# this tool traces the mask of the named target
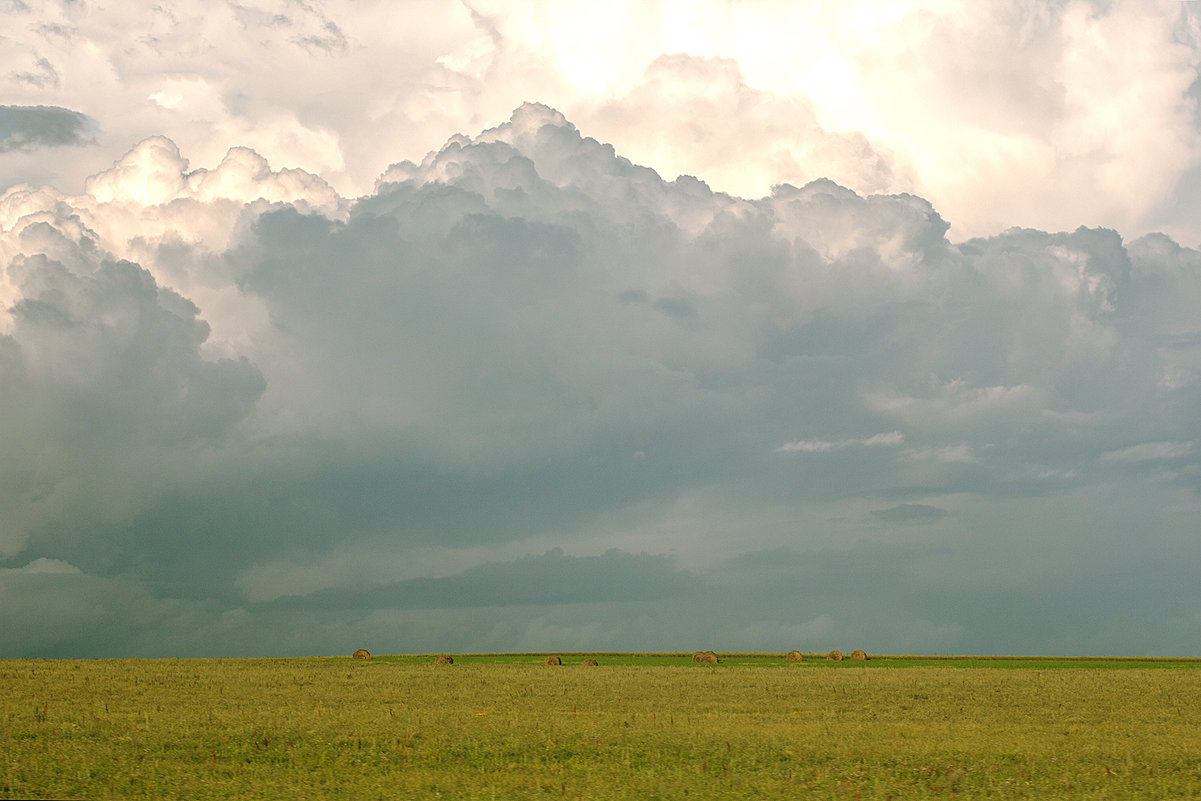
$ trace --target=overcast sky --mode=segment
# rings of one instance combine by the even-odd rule
[[[1063,0],[1008,2],[395,2],[262,0],[164,3],[0,1],[0,656],[159,656],[566,650],[719,650],[1201,655],[1201,80],[1201,15],[1190,3]]]

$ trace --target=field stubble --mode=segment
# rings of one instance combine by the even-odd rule
[[[1201,795],[1201,671],[1188,669],[1054,669],[872,668],[675,666],[496,664],[435,665],[341,659],[267,660],[0,661],[0,795],[7,797],[169,798],[266,797],[506,799],[556,797],[598,799],[805,797],[860,798],[1175,798]]]

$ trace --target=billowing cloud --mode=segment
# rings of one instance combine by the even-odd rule
[[[822,125],[816,104],[807,95],[791,92],[778,94],[749,86],[738,62],[730,58],[705,58],[681,53],[661,56],[648,65],[643,81],[616,98],[605,100],[580,120],[593,134],[608,141],[622,141],[625,154],[672,177],[702,168],[706,181],[726,191],[749,196],[763,194],[775,183],[805,184],[824,176],[865,194],[903,190],[914,186],[910,165],[862,132],[829,130]]]
[[[99,6],[71,2],[11,3],[0,66],[8,103],[83,109],[99,123],[96,148],[61,149],[53,161],[16,149],[0,155],[0,173],[34,184],[71,182],[102,169],[131,144],[165,134],[198,161],[215,165],[232,144],[251,147],[273,164],[316,172],[347,197],[365,194],[386,164],[419,154],[456,131],[471,134],[491,124],[526,99],[547,102],[630,158],[665,175],[701,175],[715,190],[759,198],[781,181],[801,185],[823,176],[862,194],[905,191],[930,199],[952,226],[955,239],[996,234],[1013,225],[1052,230],[1107,226],[1134,238],[1160,229],[1191,245],[1200,240],[1197,190],[1201,144],[1196,107],[1201,25],[1194,4],[1167,0],[1101,0],[951,3],[933,0],[782,4],[768,0],[703,0],[686,9],[667,0],[598,6],[581,0],[479,0],[471,3],[260,0],[256,3],[183,1],[150,9],[128,0]]]
[[[1159,234],[1130,241],[1104,227],[1052,233],[1020,228],[955,244],[936,206],[912,194],[863,194],[823,178],[748,199],[715,190],[698,177],[664,178],[542,104],[523,104],[503,123],[384,169],[371,193],[347,199],[316,173],[278,166],[250,147],[227,149],[204,164],[164,135],[145,139],[84,182],[80,192],[15,185],[0,195],[0,444],[9,456],[1,466],[0,597],[23,620],[0,640],[3,654],[328,653],[365,645],[374,651],[563,648],[685,648],[720,642],[747,649],[865,647],[875,651],[1176,652],[1198,632],[1195,530],[1200,480],[1201,344],[1193,301],[1201,291],[1201,254]],[[302,40],[326,29],[246,19]],[[324,40],[292,44],[317,54],[341,52],[332,30]]]

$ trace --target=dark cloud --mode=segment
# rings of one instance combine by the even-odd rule
[[[343,53],[347,47],[346,37],[336,22],[325,17],[320,8],[303,4],[296,4],[287,9],[288,13],[275,13],[241,5],[233,5],[231,9],[236,20],[245,29],[251,29],[260,32],[291,32],[290,41],[311,52],[316,51],[326,54]]]
[[[198,352],[210,332],[194,304],[172,291],[159,286],[148,271],[130,262],[105,259],[88,240],[74,242],[49,225],[41,222],[27,226],[20,235],[23,246],[43,253],[15,257],[6,265],[5,278],[22,295],[8,310],[9,330],[0,337],[0,371],[5,389],[0,394],[0,442],[6,452],[23,455],[0,466],[0,484],[14,504],[0,547],[0,554],[11,555],[29,545],[39,554],[65,555],[101,568],[144,558],[119,555],[130,540],[129,516],[145,502],[181,482],[185,485],[203,476],[204,451],[223,448],[235,426],[248,414],[263,389],[263,376],[244,359],[205,360]]]
[[[12,73],[12,79],[42,89],[57,87],[60,83],[59,75],[50,61],[42,57],[37,57],[34,63],[33,69],[29,71]],[[54,107],[8,107],[15,108],[49,109]]]
[[[315,49],[328,53],[334,53],[346,50],[347,44],[346,37],[336,24],[332,22],[325,22],[316,33],[299,37],[297,41],[306,48]]]
[[[0,106],[0,153],[18,150],[29,150],[48,147],[81,146],[91,144],[96,124],[84,114],[64,108],[49,106]],[[56,83],[57,78],[47,63],[48,68]]]
[[[274,603],[291,609],[457,609],[473,607],[544,606],[549,605],[655,601],[678,597],[700,589],[694,578],[674,568],[664,555],[629,555],[614,549],[596,557],[572,557],[555,548],[543,555],[528,557],[505,563],[487,563],[447,578],[421,578],[379,586],[366,586],[320,591],[301,599],[282,599]]]

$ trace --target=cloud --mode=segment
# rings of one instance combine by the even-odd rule
[[[263,389],[262,375],[243,358],[206,360],[198,352],[210,330],[191,301],[159,285],[148,271],[128,261],[113,259],[97,248],[93,237],[37,220],[10,228],[8,246],[19,251],[4,264],[4,283],[18,296],[7,309],[5,333],[0,334],[0,374],[3,378],[1,442],[6,451],[23,455],[0,466],[0,481],[14,505],[0,540],[0,555],[18,554],[32,538],[47,536],[81,544],[80,514],[94,523],[124,516],[171,483],[172,471],[191,461],[179,449],[219,446],[249,411]],[[89,465],[107,464],[110,470],[93,472]]]
[[[960,379],[952,379],[934,390],[933,397],[921,398],[882,392],[871,393],[866,400],[875,408],[882,413],[896,417],[910,424],[943,425],[1006,413],[1015,407],[1019,409],[1032,400],[1033,387],[1027,385],[1009,386],[970,387]]]
[[[824,453],[852,448],[893,447],[901,445],[904,441],[904,435],[898,431],[873,435],[865,438],[847,439],[836,441],[812,440],[800,440],[788,443],[776,448],[776,452],[787,453],[791,452]]]
[[[824,176],[864,194],[902,190],[913,185],[909,165],[859,131],[830,131],[821,124],[817,107],[805,94],[768,92],[748,85],[739,62],[731,58],[703,57],[683,53],[660,56],[648,65],[642,82],[616,98],[606,99],[579,119],[592,133],[609,141],[623,141],[625,154],[641,163],[652,165],[669,177],[703,168],[705,179],[727,192],[750,197],[765,194],[770,186],[781,183],[804,184]]]
[[[1198,242],[1196,181],[1199,147],[1194,81],[1201,56],[1198,16],[1189,3],[978,2],[967,8],[931,0],[824,5],[706,0],[687,13],[659,0],[597,12],[593,3],[537,0],[438,4],[413,0],[384,6],[336,0],[304,5],[279,0],[218,6],[189,0],[148,12],[138,3],[14,5],[0,66],[14,90],[9,102],[104,110],[97,152],[62,152],[53,162],[4,153],[4,173],[35,184],[92,174],[134,142],[162,133],[204,163],[215,163],[232,143],[252,147],[272,163],[318,173],[344,196],[364,195],[387,163],[416,156],[454,132],[478,132],[527,98],[547,102],[628,156],[670,177],[700,175],[716,190],[760,198],[780,181],[802,185],[823,176],[862,193],[907,192],[931,199],[953,226],[955,238],[996,234],[1011,225],[1067,231],[1081,224],[1114,228],[1133,236],[1163,229],[1183,242]]]
[[[67,574],[76,575],[82,572],[74,566],[61,560],[44,558],[38,558],[22,568],[15,568],[3,569],[4,573],[9,575],[24,574]]]
[[[961,444],[917,449],[908,449],[901,454],[902,458],[914,461],[930,460],[943,463],[956,464],[973,464],[979,461],[978,457],[974,455],[970,446],[962,442]]]
[[[885,509],[871,511],[873,516],[885,522],[912,523],[925,523],[937,521],[946,516],[946,510],[932,506],[920,504],[901,504]]]
[[[216,168],[189,170],[187,160],[183,158],[174,142],[164,137],[153,137],[138,144],[109,169],[89,177],[85,185],[85,195],[97,204],[122,203],[144,208],[167,205],[177,200],[194,199],[205,203],[218,200],[284,202],[336,215],[339,198],[319,177],[292,168],[273,173],[266,159],[251,149],[244,147],[231,148]]]
[[[1195,447],[1193,442],[1152,442],[1142,443],[1117,450],[1104,452],[1100,456],[1100,462],[1105,463],[1119,463],[1123,462],[1134,463],[1175,460],[1184,459],[1193,455]]]
[[[60,84],[60,77],[49,60],[37,56],[29,71],[11,73],[11,77],[17,81],[41,89],[56,87]]]
[[[206,161],[168,137],[150,137],[92,174],[79,191],[12,185],[0,197],[0,427],[1,567],[6,596],[28,616],[53,596],[54,626],[25,623],[3,643],[5,654],[330,653],[378,640],[384,649],[684,648],[721,638],[751,649],[779,650],[776,638],[849,639],[872,649],[1055,650],[1068,634],[1085,649],[1170,651],[1187,632],[1196,594],[1180,577],[1195,569],[1201,357],[1195,338],[1201,254],[1159,234],[1127,242],[1115,230],[1084,228],[1057,234],[1021,228],[956,244],[933,204],[910,194],[864,195],[825,179],[747,199],[715,190],[699,178],[665,179],[544,104],[526,103],[416,160],[395,160],[365,197],[343,198],[322,175],[277,166],[252,148],[225,148]],[[1169,615],[1155,624],[1151,587],[1182,587]],[[250,19],[287,49],[286,24]],[[1122,574],[1123,609],[1105,593]],[[1063,608],[1046,616],[1034,598]]]
[[[95,122],[82,113],[54,106],[0,106],[0,153],[11,151],[86,145],[93,142],[92,134],[95,129]]]
[[[440,578],[417,578],[389,584],[323,590],[299,600],[287,600],[282,603],[291,609],[370,608],[407,609],[456,609],[474,607],[549,606],[568,604],[592,604],[602,602],[645,602],[677,597],[694,591],[694,582],[688,574],[675,570],[664,555],[628,554],[612,549],[600,556],[584,557],[568,556],[559,548],[538,556],[529,556],[505,563],[486,563],[475,566],[457,575]]]

